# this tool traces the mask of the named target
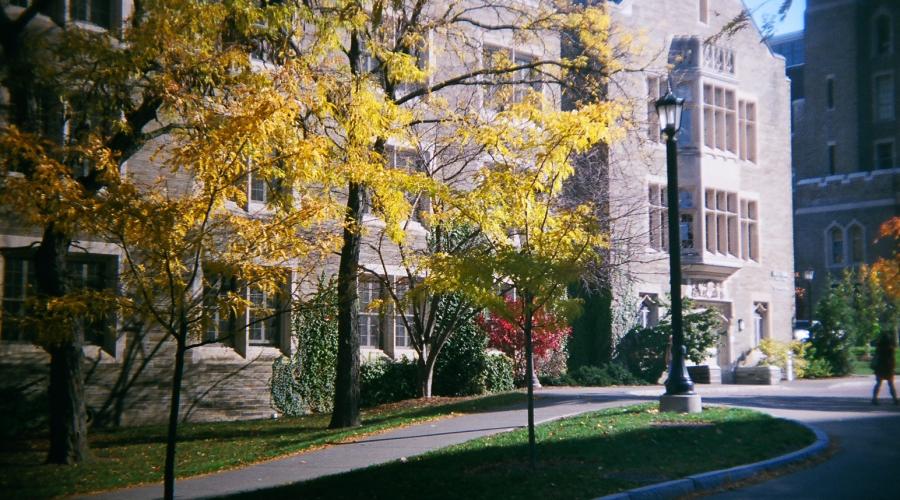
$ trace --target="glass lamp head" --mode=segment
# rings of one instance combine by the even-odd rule
[[[672,137],[680,130],[684,99],[675,96],[670,89],[666,94],[656,101],[655,105],[659,120],[660,128],[662,132]]]

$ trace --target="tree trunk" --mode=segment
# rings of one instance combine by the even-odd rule
[[[46,338],[46,349],[50,356],[50,374],[48,392],[49,401],[50,447],[47,459],[48,463],[71,464],[82,461],[88,456],[87,428],[87,416],[84,398],[84,386],[82,366],[83,354],[83,332],[77,327],[70,331],[54,332],[58,338]],[[70,239],[51,224],[46,227],[35,257],[37,295],[43,299],[62,297],[66,292],[66,257]]]
[[[526,364],[528,416],[529,458],[529,462],[532,469],[536,469],[536,447],[534,415],[534,377],[532,376],[534,368],[533,363],[533,346],[532,342],[533,326],[533,296],[527,292],[523,292],[523,306]]]
[[[187,332],[186,321],[180,329],[179,336],[176,340],[176,357],[173,377],[167,440],[164,476],[164,499],[169,500],[174,499],[175,465],[175,460],[177,437],[177,431],[180,409],[180,397],[184,367],[186,336]]]
[[[337,280],[338,296],[338,347],[335,386],[334,406],[329,428],[341,428],[360,425],[359,406],[359,351],[357,274],[361,242],[359,227],[362,221],[365,198],[365,188],[357,183],[350,183],[348,191],[347,211]]]
[[[428,398],[432,398],[432,387],[434,368],[436,361],[436,359],[429,353],[426,357],[424,349],[422,355],[418,360],[417,365],[418,386],[418,393],[419,397]]]
[[[49,389],[48,390],[50,419],[50,446],[47,463],[70,465],[85,460],[88,456],[87,427],[86,409],[84,402],[84,392],[82,362],[83,354],[81,341],[63,342],[48,350],[51,356]]]

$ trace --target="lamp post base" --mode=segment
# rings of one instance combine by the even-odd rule
[[[702,409],[701,406],[701,398],[699,394],[687,394],[669,395],[665,394],[660,397],[660,412],[666,412],[689,413],[700,413]]]

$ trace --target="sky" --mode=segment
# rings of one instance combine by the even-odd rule
[[[806,0],[793,0],[791,7],[784,21],[775,24],[774,29],[774,34],[778,34],[787,33],[803,29],[804,25],[804,13],[806,6]],[[745,5],[750,9],[758,25],[762,26],[767,18],[776,15],[779,8],[784,0],[744,0]]]

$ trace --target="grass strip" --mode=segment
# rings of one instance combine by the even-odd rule
[[[538,466],[532,471],[528,464],[527,433],[524,429],[479,439],[409,459],[289,486],[236,496],[240,498],[437,499],[556,499],[591,498],[690,475],[759,461],[802,448],[812,443],[815,437],[807,428],[751,410],[709,407],[700,414],[682,415],[658,412],[658,405],[654,403],[591,413],[544,424],[537,428]]]
[[[471,413],[524,402],[524,394],[514,392],[474,398],[439,398],[405,401],[362,411],[363,426],[350,429],[328,429],[330,415],[310,415],[302,417],[215,423],[187,423],[180,426],[176,473],[181,478],[233,468],[316,448],[361,436],[459,413]],[[2,443],[0,450],[0,490],[5,498],[44,498],[116,488],[162,480],[166,431],[166,426],[144,426],[94,432],[90,437],[92,459],[84,463],[70,466],[44,464],[48,447],[46,436]]]

